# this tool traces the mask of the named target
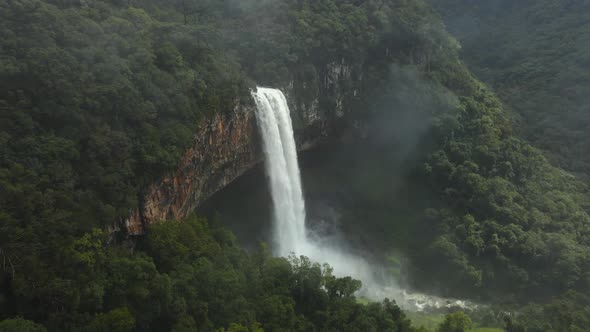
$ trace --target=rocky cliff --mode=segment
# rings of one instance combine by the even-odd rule
[[[122,224],[128,235],[140,235],[144,233],[145,226],[155,222],[181,219],[191,212],[209,197],[233,181],[262,160],[259,135],[256,124],[254,103],[239,103],[230,111],[216,114],[197,128],[193,145],[186,152],[177,170],[149,187],[144,197],[141,208],[134,210]],[[310,77],[303,79],[295,75],[292,81],[282,88],[289,101],[299,150],[308,149],[328,139],[336,129],[338,120],[346,113],[345,100],[358,94],[350,80],[353,67],[332,63],[319,70],[305,68],[299,72]]]

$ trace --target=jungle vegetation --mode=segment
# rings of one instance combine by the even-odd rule
[[[273,258],[265,246],[251,253],[239,248],[233,235],[222,227],[195,216],[152,226],[145,237],[128,241],[123,234],[109,234],[107,229],[137,207],[148,184],[174,169],[191,141],[197,124],[217,112],[226,112],[249,101],[249,89],[255,84],[284,85],[292,76],[318,85],[324,67],[335,62],[362,64],[365,76],[357,85],[363,97],[346,118],[377,126],[383,118],[395,120],[390,130],[374,130],[368,139],[386,158],[401,146],[409,149],[402,188],[412,188],[412,218],[371,217],[366,212],[396,200],[392,164],[371,155],[353,154],[379,164],[375,171],[357,175],[358,201],[354,214],[361,222],[382,224],[387,231],[373,233],[385,246],[411,252],[409,274],[415,288],[474,298],[519,311],[517,317],[508,316],[504,327],[509,331],[580,331],[590,326],[590,282],[589,197],[587,185],[559,167],[575,171],[581,169],[547,157],[524,139],[540,142],[533,136],[522,137],[513,129],[511,111],[526,105],[519,97],[499,97],[472,75],[461,59],[460,45],[447,31],[437,12],[422,0],[282,0],[278,1],[135,0],[7,0],[0,3],[0,331],[418,331],[392,300],[361,305],[354,296],[362,281],[334,277],[330,267],[303,257]],[[469,329],[469,319],[458,313],[448,317],[439,331]],[[394,229],[404,228],[412,241],[393,243]],[[522,71],[524,76],[537,71],[551,75],[531,62]],[[586,96],[574,86],[571,100]],[[335,101],[325,97],[319,103],[328,109]],[[544,97],[534,101],[553,110]],[[554,13],[548,6],[542,13]]]

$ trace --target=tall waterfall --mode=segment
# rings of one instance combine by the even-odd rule
[[[311,260],[322,263],[327,262],[333,267],[335,275],[350,276],[361,279],[365,285],[374,283],[374,269],[364,260],[347,252],[341,244],[326,238],[320,238],[307,233],[305,225],[305,208],[303,196],[295,142],[289,108],[285,97],[280,90],[259,87],[252,94],[257,105],[256,119],[262,136],[266,171],[269,178],[273,206],[275,253],[281,256],[286,256],[291,253],[308,256]]]
[[[302,253],[306,245],[305,222],[305,210],[298,163],[297,154],[289,108],[285,97],[280,90],[258,87],[253,95],[257,105],[257,121],[263,140],[263,148],[265,156],[265,165],[270,181],[270,186],[274,209],[274,228],[277,253],[282,256],[287,256],[290,252]]]
[[[280,90],[259,87],[252,93],[257,106],[256,116],[259,129],[262,137],[266,171],[269,177],[273,208],[275,253],[281,256],[286,256],[292,253],[309,257],[313,261],[323,263],[328,262],[334,269],[334,274],[340,276],[351,276],[362,281],[363,287],[360,294],[378,301],[386,297],[395,298],[401,306],[407,309],[421,311],[427,308],[476,308],[474,304],[464,301],[440,298],[418,293],[409,293],[399,287],[383,267],[370,265],[366,260],[347,251],[347,246],[340,241],[307,233],[305,225],[306,216],[295,142],[289,108],[285,97]]]

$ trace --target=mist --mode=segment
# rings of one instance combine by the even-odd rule
[[[590,0],[0,0],[0,325],[0,331],[326,331],[529,331],[586,331],[590,325],[590,134]]]
[[[450,121],[458,116],[458,100],[453,94],[424,80],[415,66],[392,66],[388,69],[387,82],[374,92],[374,97],[368,107],[360,130],[364,132],[356,135],[361,140],[347,143],[347,147],[340,147],[338,142],[303,153],[300,157],[303,196],[306,210],[298,217],[278,215],[272,192],[272,181],[268,168],[265,172],[259,166],[216,195],[199,210],[203,213],[219,220],[236,232],[245,247],[255,249],[259,242],[268,242],[277,256],[303,255],[320,264],[328,263],[337,277],[350,276],[363,282],[358,296],[378,301],[387,298],[395,299],[401,305],[411,310],[424,310],[451,307],[476,307],[473,303],[434,296],[412,290],[402,247],[395,251],[383,249],[392,244],[392,238],[379,238],[376,234],[390,234],[379,230],[386,223],[402,226],[405,222],[387,216],[385,206],[370,208],[374,216],[367,216],[365,220],[351,219],[356,213],[348,207],[359,206],[378,197],[391,197],[399,202],[396,212],[405,207],[418,210],[427,200],[407,195],[408,178],[415,168],[422,163],[423,153],[431,144],[429,139],[441,121]],[[287,222],[305,223],[304,231],[291,240],[277,235],[277,218]],[[233,201],[232,207],[225,205],[226,201]],[[288,224],[278,227],[286,230]],[[269,153],[264,160],[268,164]],[[266,189],[264,183],[268,184],[270,189]]]
[[[587,182],[590,169],[590,161],[585,152],[590,146],[590,141],[580,128],[587,128],[590,123],[589,111],[590,105],[590,78],[588,74],[587,54],[590,49],[590,36],[587,15],[590,5],[587,1],[557,1],[550,4],[542,1],[479,1],[475,0],[463,1],[429,0],[441,14],[448,29],[463,45],[462,57],[473,72],[500,96],[505,106],[509,110],[519,136],[524,138],[543,151],[553,164],[575,174],[579,178]]]
[[[346,226],[342,224],[341,215],[351,213],[343,206],[349,204],[353,205],[372,196],[371,191],[377,190],[378,195],[393,195],[392,200],[407,200],[405,189],[407,178],[420,162],[424,152],[430,145],[429,139],[440,121],[456,118],[459,114],[459,103],[456,96],[443,88],[435,86],[421,78],[418,70],[412,66],[391,66],[385,84],[375,91],[366,111],[368,115],[363,126],[367,132],[364,138],[343,149],[336,149],[315,163],[324,163],[323,172],[309,176],[305,183],[311,184],[338,168],[351,168],[336,178],[341,191],[335,196],[320,189],[318,194],[311,193],[306,203],[314,207],[316,215],[325,215],[308,228],[308,236],[313,244],[305,254],[319,262],[328,262],[338,276],[349,275],[362,281],[363,287],[358,295],[375,300],[393,298],[404,307],[413,310],[451,306],[463,307],[476,306],[472,303],[440,298],[413,291],[400,283],[407,279],[405,267],[397,265],[407,263],[400,248],[395,252],[376,254],[380,249],[370,241],[379,241],[375,238],[362,240],[362,227],[354,230],[347,228],[347,234],[343,233]],[[372,183],[370,179],[364,179],[362,174],[379,173],[378,180],[386,183],[373,183],[373,190],[360,189],[354,182]],[[393,266],[387,256],[399,257],[400,261]],[[374,220],[355,221],[369,226]],[[417,206],[427,202],[413,201],[412,205]],[[374,234],[379,230],[373,229],[369,233]],[[309,158],[317,158],[320,152]],[[384,187],[386,192],[381,191],[378,187]],[[395,224],[396,219],[387,221]]]
[[[365,286],[360,290],[362,294],[373,299],[381,299],[386,288],[397,288],[391,279],[391,285],[386,285],[375,280],[376,269],[371,267],[365,260],[350,253],[338,239],[338,233],[328,237],[306,228],[306,211],[301,184],[297,153],[287,100],[280,90],[258,87],[253,96],[257,105],[257,121],[262,137],[265,162],[273,205],[273,247],[276,254],[280,256],[295,255],[303,255],[314,261],[325,262],[330,262],[336,276],[344,277],[351,276],[363,281]]]
[[[376,301],[386,298],[396,299],[403,307],[413,310],[420,310],[454,306],[465,308],[471,306],[467,302],[440,298],[408,291],[402,288],[389,267],[372,258],[368,248],[353,248],[340,228],[338,210],[327,205],[315,212],[328,217],[318,220],[312,225],[308,219],[301,185],[299,168],[287,100],[279,90],[258,87],[253,96],[257,105],[257,122],[261,133],[265,160],[267,179],[273,204],[272,244],[273,250],[279,256],[305,256],[315,262],[329,264],[335,276],[342,277],[350,276],[363,282],[358,295]],[[388,81],[377,94],[382,97],[374,100],[369,111],[370,116],[366,124],[370,133],[362,144],[366,147],[376,148],[389,155],[385,156],[389,166],[395,166],[391,170],[390,185],[395,186],[396,179],[404,176],[402,170],[404,163],[411,159],[422,139],[432,128],[434,115],[449,114],[458,104],[452,94],[423,82],[414,68],[391,67]],[[367,158],[348,150],[348,157],[356,160]]]

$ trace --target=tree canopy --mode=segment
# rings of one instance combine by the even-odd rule
[[[330,268],[302,257],[274,258],[264,248],[249,254],[238,248],[232,234],[195,217],[154,225],[145,238],[125,241],[125,234],[108,234],[105,230],[140,205],[146,186],[175,168],[183,152],[191,145],[197,123],[218,112],[228,112],[251,101],[248,89],[256,83],[281,87],[294,86],[301,98],[313,99],[328,114],[340,103],[326,87],[328,71],[338,65],[355,67],[348,85],[355,99],[347,103],[344,127],[367,128],[366,141],[375,149],[364,154],[377,166],[349,178],[358,199],[353,206],[360,225],[377,224],[372,235],[389,249],[403,246],[411,260],[409,272],[414,287],[488,300],[494,297],[518,304],[532,300],[541,303],[526,308],[523,321],[534,328],[533,319],[553,331],[576,331],[588,326],[590,253],[588,187],[568,173],[551,165],[539,151],[513,133],[512,118],[492,91],[473,77],[460,59],[460,44],[448,33],[435,11],[425,1],[379,0],[119,1],[13,0],[0,3],[0,281],[0,329],[71,331],[86,329],[98,331],[264,331],[414,331],[394,301],[360,305],[353,296],[363,281],[333,276]],[[498,71],[496,82],[506,82],[499,95],[513,109],[526,104],[513,87],[524,80],[529,91],[556,72],[527,61],[514,75]],[[556,84],[572,102],[584,99],[583,79],[577,83],[565,71]],[[391,207],[413,198],[411,217],[400,221],[384,212],[375,222],[376,206]],[[568,0],[561,5],[528,7],[540,26],[555,10],[576,5]],[[395,153],[406,156],[404,180],[399,188],[390,156]],[[562,40],[573,55],[567,60],[583,68],[583,55],[569,38]],[[532,99],[541,109],[557,107],[551,94]],[[463,328],[467,320],[458,314],[449,318],[448,328]],[[568,16],[554,24],[583,28],[583,22]],[[401,228],[411,241],[392,241]],[[482,57],[485,63],[512,63],[493,57]],[[585,169],[582,160],[580,166],[557,163],[571,170]],[[307,95],[313,86],[320,95]],[[583,122],[569,121],[572,126],[583,126]]]

